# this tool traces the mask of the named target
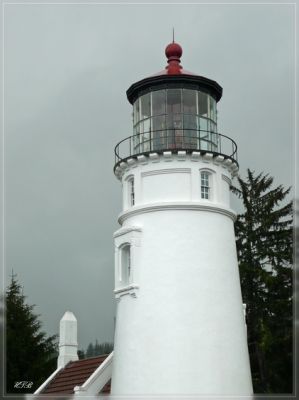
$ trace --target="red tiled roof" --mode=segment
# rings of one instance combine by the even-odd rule
[[[109,394],[111,390],[111,378],[106,384],[101,391],[101,393],[104,393]]]
[[[74,394],[74,387],[82,385],[103,362],[109,355],[102,355],[95,357],[74,361],[69,362],[49,383],[46,388],[42,390],[41,394]],[[105,393],[110,393],[110,380],[103,388],[102,393],[105,389]]]

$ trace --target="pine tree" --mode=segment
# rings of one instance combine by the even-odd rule
[[[56,336],[46,337],[45,333],[41,331],[41,323],[33,312],[34,305],[27,305],[25,302],[25,297],[22,292],[22,288],[16,279],[16,275],[12,275],[11,283],[6,291],[6,389],[6,393],[33,393],[48,377],[56,369],[57,351]]]
[[[81,359],[85,359],[85,355],[86,357],[84,350],[80,349],[79,349],[77,353],[78,353],[78,357],[81,361]]]
[[[94,347],[94,356],[100,355],[100,346],[97,339]]]
[[[89,343],[85,354],[87,358],[111,353],[113,350],[113,343],[105,342],[100,344],[99,345],[98,340],[96,340],[95,344]]]
[[[113,350],[113,343],[105,342],[99,345],[98,346],[97,351],[97,355],[110,354]]]
[[[293,253],[292,202],[285,203],[286,197],[289,193],[290,189],[285,190],[281,185],[272,189],[273,178],[268,175],[260,174],[254,177],[254,172],[248,170],[246,180],[238,178],[239,188],[232,187],[232,191],[242,199],[245,213],[238,215],[235,225],[237,250],[239,263],[243,302],[247,304],[247,314],[248,342],[254,390],[255,393],[291,393],[293,385],[292,380],[292,369],[293,365],[292,354],[292,257]]]
[[[92,343],[89,343],[89,344],[86,351],[86,358],[93,357],[94,355],[94,347]]]

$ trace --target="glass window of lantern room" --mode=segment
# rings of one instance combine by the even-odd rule
[[[209,130],[210,142],[210,146],[209,150],[216,152],[218,151],[218,135],[216,132],[216,124],[211,120],[209,120]]]
[[[182,90],[180,89],[168,89],[167,92],[167,114],[169,115],[180,114],[182,110],[181,111],[182,101]]]
[[[141,119],[143,120],[150,117],[151,113],[150,95],[150,93],[148,93],[140,97],[141,103]]]
[[[152,119],[152,150],[158,150],[165,149],[166,147],[166,119],[165,115],[160,115],[158,116],[153,116]]]
[[[127,243],[121,247],[120,262],[121,266],[120,273],[120,279],[123,285],[129,284],[130,280],[131,272],[131,250],[130,245],[131,244]]]
[[[151,122],[152,138],[152,150],[159,150],[165,148],[166,124],[165,116],[166,110],[166,90],[152,91],[152,118]]]
[[[137,154],[140,153],[140,136],[139,134],[143,132],[142,128],[143,128],[142,122],[140,122],[140,98],[137,98],[133,105],[133,150],[133,154]]]
[[[182,148],[183,133],[182,108],[182,89],[168,89],[167,92],[167,129],[168,127],[167,134],[167,147],[171,149],[174,148]]]
[[[208,96],[206,93],[202,92],[198,92],[198,101],[199,115],[203,117],[208,117]]]
[[[151,93],[148,93],[142,96],[141,97],[140,114],[143,122],[142,123],[142,130],[139,131],[142,132],[140,136],[140,150],[141,152],[145,152],[150,150],[150,132],[151,126],[150,122],[151,122],[150,118],[151,114]]]
[[[216,103],[215,99],[211,96],[209,96],[209,118],[215,122],[216,122]]]
[[[133,122],[134,126],[139,122],[140,118],[139,112],[140,110],[140,100],[139,98],[134,102],[133,107]]]
[[[183,113],[186,114],[197,114],[197,103],[196,96],[197,92],[194,90],[187,89],[183,89]]]
[[[164,115],[166,111],[166,90],[158,90],[152,92],[152,114],[153,116]]]
[[[210,173],[206,171],[202,171],[200,175],[201,177],[201,198],[204,199],[209,199],[210,197]]]
[[[183,89],[183,117],[184,139],[184,147],[191,149],[197,148],[198,123],[197,110],[197,93],[195,90]]]

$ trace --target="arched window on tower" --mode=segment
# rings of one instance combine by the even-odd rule
[[[120,280],[123,286],[125,286],[129,284],[131,275],[131,251],[130,244],[126,243],[121,247],[120,252]]]
[[[203,171],[200,173],[201,185],[201,198],[204,199],[210,199],[211,197],[211,173],[210,173],[207,171]]]

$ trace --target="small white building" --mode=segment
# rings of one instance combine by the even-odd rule
[[[57,362],[57,368],[43,384],[35,391],[35,395],[57,396],[60,395],[69,397],[70,395],[81,396],[79,395],[91,396],[100,394],[104,396],[110,392],[113,353],[80,360],[78,358],[77,327],[77,320],[72,312],[66,311],[60,322],[59,339],[59,354]]]
[[[120,229],[114,233],[115,249],[115,292],[117,307],[114,353],[102,360],[85,382],[78,385],[75,381],[70,393],[83,394],[99,394],[111,379],[111,394],[133,396],[186,395],[252,396],[252,385],[234,233],[235,212],[230,207],[230,180],[238,172],[237,145],[232,139],[217,132],[217,104],[222,95],[222,88],[217,82],[184,70],[180,63],[183,48],[174,42],[166,46],[167,67],[162,71],[133,84],[127,91],[128,100],[133,106],[133,135],[121,141],[115,148],[116,161],[114,171],[123,188],[123,209],[119,217]],[[85,360],[76,361],[74,318],[70,315],[63,321],[61,327],[68,327],[71,334],[61,331],[60,352],[56,374],[45,383],[38,393],[45,393],[51,382],[70,367]]]

